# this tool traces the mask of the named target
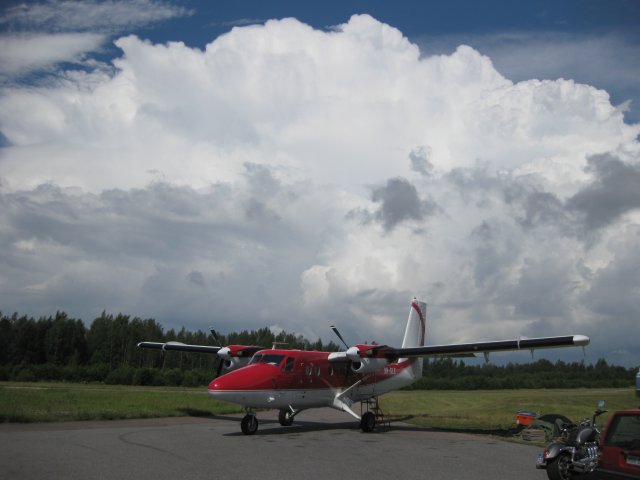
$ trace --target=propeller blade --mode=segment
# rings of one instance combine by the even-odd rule
[[[334,325],[329,326],[339,339],[340,339],[347,349],[349,349],[349,346],[344,339],[338,330]]]
[[[219,338],[213,327],[209,327],[210,332],[216,344],[216,346],[221,346]]]
[[[332,325],[330,327],[331,329],[335,334],[342,342],[347,350],[348,351],[350,347],[349,346],[344,339],[338,330],[336,326]],[[343,382],[343,385],[346,386],[350,372],[352,363],[353,363],[351,359],[349,359],[345,369],[345,374]]]

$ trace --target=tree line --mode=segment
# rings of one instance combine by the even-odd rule
[[[463,361],[450,358],[439,358],[425,361],[423,377],[407,388],[411,389],[474,390],[482,389],[557,388],[621,388],[635,385],[636,369],[610,365],[604,359],[600,359],[594,364],[586,364],[582,362],[573,362],[569,363],[559,360],[554,363],[546,359],[540,359],[534,362],[522,364],[510,363],[500,366],[489,363],[481,365],[467,365]]]
[[[53,316],[36,319],[16,314],[9,316],[0,314],[0,381],[44,381],[99,382],[111,384],[186,386],[207,385],[217,369],[218,359],[216,355],[138,349],[137,344],[141,341],[169,342],[176,341],[191,344],[213,345],[215,341],[209,332],[171,329],[165,332],[162,326],[153,319],[143,319],[121,314],[114,315],[104,312],[87,327],[82,320],[70,318],[65,312],[58,312]],[[468,365],[462,360],[440,358],[426,360],[422,378],[409,387],[415,389],[473,389],[615,387],[625,387],[634,385],[636,369],[610,365],[602,358],[594,364],[554,362],[543,359],[527,364],[510,364],[499,366],[494,364]],[[269,348],[277,342],[291,349],[337,351],[340,347],[334,343],[310,342],[302,336],[284,332],[275,335],[269,328],[218,335],[219,345],[259,345]]]
[[[82,320],[70,318],[65,312],[58,312],[53,316],[36,319],[15,313],[10,316],[0,314],[0,380],[23,381],[41,381],[46,380],[80,382],[101,382],[111,384],[186,386],[207,385],[217,369],[218,359],[216,355],[178,352],[165,352],[136,348],[140,341],[164,342],[175,341],[189,344],[216,345],[215,340],[210,332],[171,329],[165,332],[162,326],[153,319],[143,319],[121,314],[114,315],[104,312],[87,328]],[[256,330],[246,330],[225,335],[215,334],[220,345],[257,345],[269,348],[276,342],[285,348],[313,350],[339,350],[335,343],[311,342],[301,336],[285,332],[274,334],[268,327]]]

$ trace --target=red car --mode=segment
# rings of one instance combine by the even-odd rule
[[[614,412],[600,438],[600,444],[599,465],[595,472],[596,478],[606,480],[633,479],[640,480],[640,409],[635,410],[622,410]]]

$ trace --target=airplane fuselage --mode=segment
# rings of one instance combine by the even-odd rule
[[[348,411],[344,406],[389,392],[412,383],[416,378],[415,365],[423,359],[404,359],[391,363],[371,373],[359,374],[351,371],[351,363],[347,361],[333,362],[329,360],[330,352],[290,350],[265,350],[256,352],[249,365],[216,378],[209,385],[209,394],[217,399],[242,405],[249,408],[300,409],[328,406]]]

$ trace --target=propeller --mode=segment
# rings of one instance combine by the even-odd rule
[[[344,339],[335,325],[331,325],[330,327],[331,329],[344,345],[347,350],[347,352],[349,352],[351,347],[349,347],[349,346]],[[346,386],[347,381],[351,368],[352,363],[352,359],[350,357],[348,363],[346,367],[344,382],[343,382]]]
[[[331,329],[335,334],[342,342],[345,346],[347,350],[348,349],[350,348],[338,330],[336,326],[332,325],[330,327]]]
[[[225,361],[227,361],[229,357],[229,348],[227,347],[222,347],[218,352],[218,367],[216,373],[216,378],[220,376],[221,373],[225,363]]]
[[[224,364],[225,360],[219,354],[222,349],[218,351],[218,364],[216,371],[215,378],[219,377],[222,371]],[[219,338],[213,326],[209,326],[209,330],[216,347],[217,346],[221,347],[221,343]],[[227,351],[228,353],[228,348]]]

